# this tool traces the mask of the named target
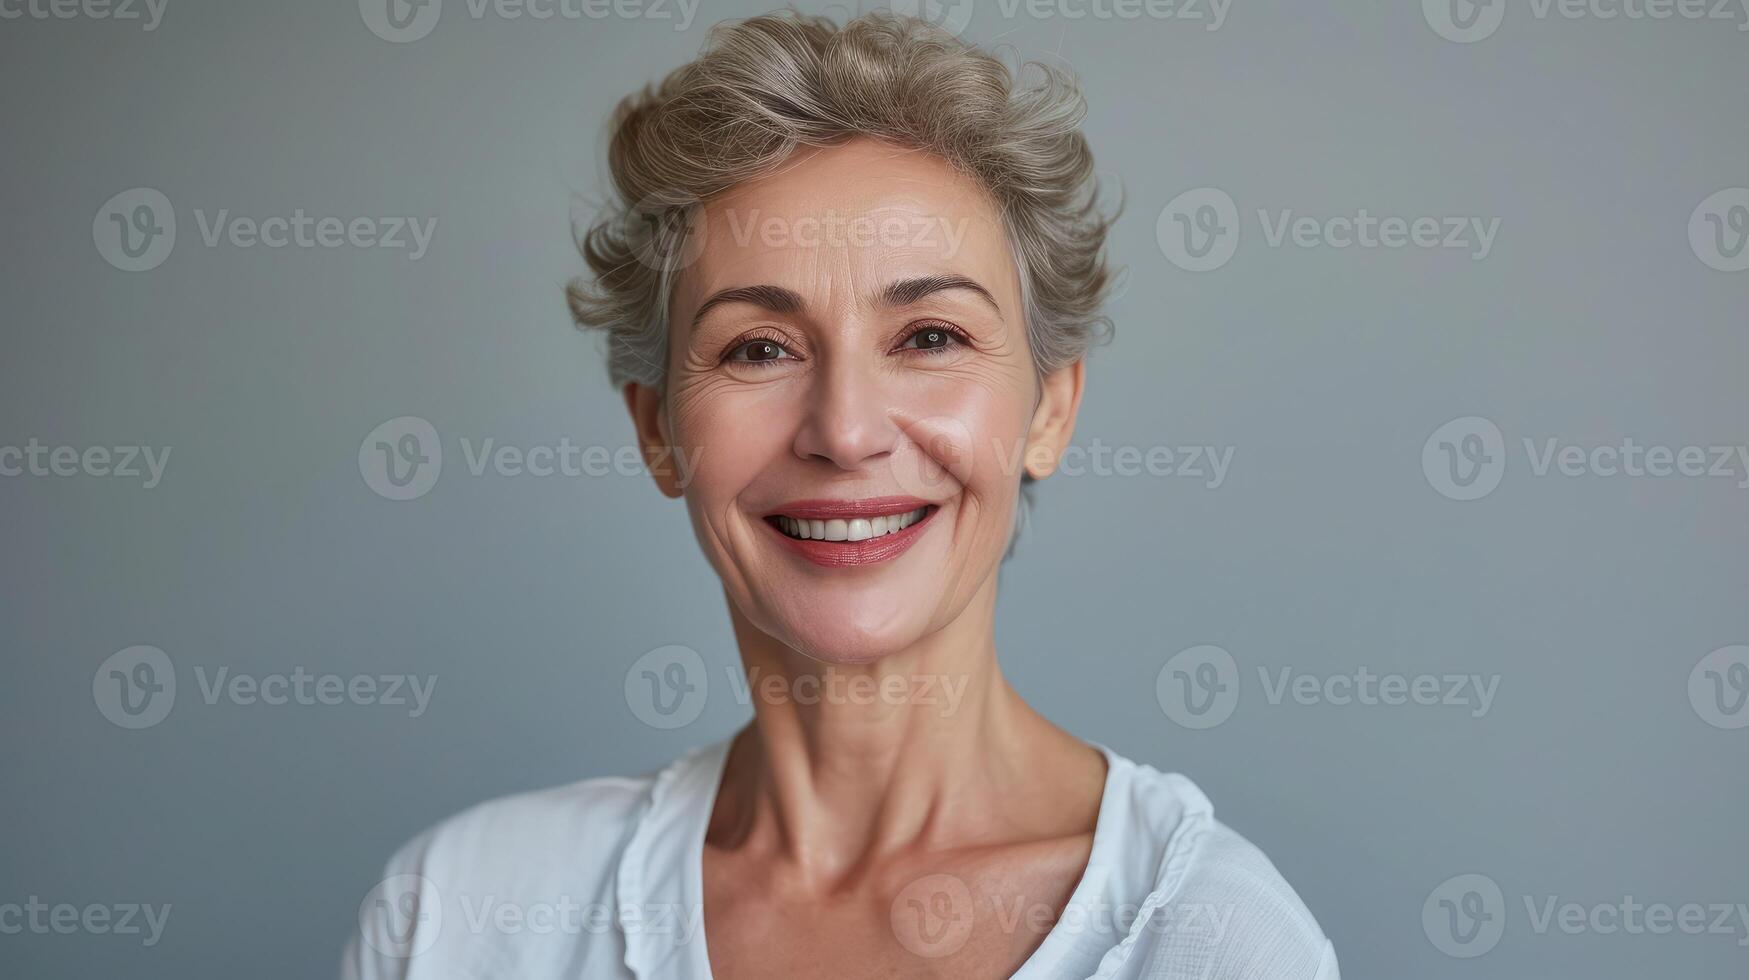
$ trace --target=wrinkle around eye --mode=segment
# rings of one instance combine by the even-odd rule
[[[741,387],[742,383],[721,374],[713,369],[697,372],[689,372],[676,379],[670,395],[672,409],[678,414],[698,400],[707,399],[723,390]]]
[[[986,360],[975,360],[962,363],[949,364],[933,372],[935,376],[981,387],[994,395],[1005,389],[1030,382],[1031,363],[1026,364],[1024,370],[1017,370],[1007,363],[994,364]]]
[[[964,336],[952,338],[962,347],[971,352],[1000,357],[1015,351],[1016,327],[986,308],[979,306],[946,306],[938,308],[927,305],[907,316],[904,326],[893,335],[892,346],[899,347],[910,341],[917,333],[938,328],[950,334],[958,333]]]
[[[668,396],[671,416],[677,428],[684,428],[688,417],[710,410],[719,397],[745,392],[763,391],[792,377],[795,372],[773,371],[768,378],[756,373],[759,369],[738,376],[716,364],[708,364],[701,370],[686,369],[674,376]]]

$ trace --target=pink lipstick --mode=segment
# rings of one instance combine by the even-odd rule
[[[765,522],[786,546],[810,562],[827,567],[866,565],[892,560],[913,545],[940,507],[914,497],[894,496],[853,500],[812,499],[789,502],[765,517]]]

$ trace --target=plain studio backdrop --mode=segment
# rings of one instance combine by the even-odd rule
[[[1264,848],[1318,916],[1350,977],[1743,977],[1749,958],[1748,900],[1749,620],[1749,270],[1749,14],[1738,4],[1351,3],[971,0],[934,12],[971,40],[1078,72],[1091,108],[1084,128],[1122,214],[1110,246],[1128,281],[1110,305],[1117,340],[1094,353],[1070,471],[1041,485],[1031,527],[1004,573],[998,631],[1002,665],[1023,695],[1069,731],[1200,783],[1225,821]],[[632,432],[593,339],[569,325],[560,288],[582,266],[570,239],[573,208],[603,193],[604,121],[618,98],[695,55],[710,24],[767,10],[747,2],[429,4],[0,1],[4,323],[0,392],[5,847],[0,862],[0,973],[14,977],[328,976],[390,851],[432,822],[485,798],[605,774],[640,774],[748,718],[721,593],[679,505],[622,463]],[[679,678],[692,701],[652,704],[643,684]]]

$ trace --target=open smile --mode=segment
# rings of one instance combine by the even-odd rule
[[[869,564],[893,559],[911,546],[921,535],[939,506],[912,498],[877,498],[857,501],[799,501],[787,505],[764,519],[783,543],[808,561],[827,567]]]

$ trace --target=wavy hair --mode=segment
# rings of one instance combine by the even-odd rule
[[[978,181],[998,207],[1018,270],[1030,352],[1041,374],[1072,363],[1113,330],[1101,307],[1112,280],[1103,249],[1112,220],[1100,210],[1092,155],[1079,128],[1086,106],[1073,77],[1061,68],[1034,62],[1012,73],[1001,60],[926,22],[885,12],[865,14],[837,27],[831,19],[788,11],[715,26],[699,57],[620,103],[610,122],[609,170],[618,197],[577,238],[591,275],[575,277],[565,290],[577,326],[605,330],[609,376],[616,388],[632,381],[661,387],[668,356],[668,304],[675,276],[686,263],[691,214],[715,193],[776,171],[797,148],[830,146],[861,135],[935,154]],[[1021,84],[1027,66],[1038,70],[1035,82]]]

